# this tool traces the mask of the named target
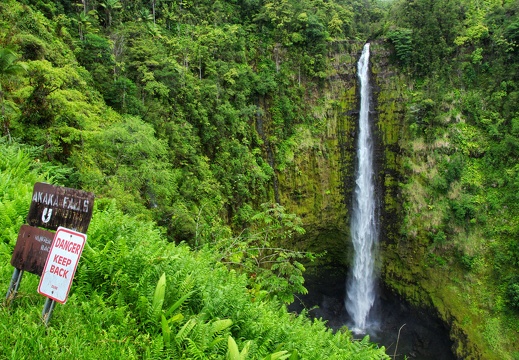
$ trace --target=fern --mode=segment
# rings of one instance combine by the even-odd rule
[[[192,331],[196,324],[196,320],[194,319],[189,319],[184,325],[175,336],[175,340],[177,344],[182,344],[187,338],[190,332]]]
[[[4,143],[0,137],[0,153],[2,154],[0,162],[0,242],[15,244],[19,227],[24,223],[30,205],[33,184],[37,181],[41,181],[45,178],[36,171],[32,170],[30,165],[32,160],[29,153],[26,149],[15,144],[9,145]]]
[[[172,332],[170,324],[173,324],[182,321],[185,317],[181,314],[177,314],[168,320],[166,318],[162,313],[161,320],[161,326],[165,347],[170,348],[172,344],[171,343],[171,336]]]
[[[187,345],[186,350],[186,356],[187,356],[191,359],[197,359],[202,360],[207,358],[203,350],[204,349],[199,348],[197,344],[191,338],[187,338],[186,341]]]
[[[189,292],[176,301],[166,312],[166,316],[170,316],[172,314],[194,293],[194,291],[190,291],[192,292]]]
[[[229,319],[224,319],[220,320],[217,320],[211,323],[211,332],[212,336],[216,335],[229,328],[233,323],[233,321]]]

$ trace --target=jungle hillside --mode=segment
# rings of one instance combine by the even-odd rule
[[[286,311],[297,295],[306,293],[304,273],[338,268],[348,270],[348,220],[352,184],[357,96],[356,63],[364,42],[373,42],[372,72],[379,143],[377,154],[382,210],[380,281],[405,300],[436,313],[450,330],[456,356],[465,359],[519,359],[519,0],[175,0],[83,0],[79,1],[5,0],[0,3],[0,282],[7,289],[13,268],[9,263],[21,224],[25,224],[34,182],[45,182],[95,193],[95,210],[68,303],[57,307],[48,327],[41,322],[42,296],[36,293],[39,277],[27,273],[16,297],[0,305],[0,357],[8,359],[33,358],[124,359],[389,359],[386,350],[364,339],[355,341],[346,327],[335,333],[322,321]]]

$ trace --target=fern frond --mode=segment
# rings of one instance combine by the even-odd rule
[[[201,350],[197,345],[191,338],[186,338],[187,344],[187,350],[188,350],[186,355],[191,359],[205,360],[207,358],[202,348]]]
[[[178,332],[175,336],[175,340],[177,344],[180,344],[185,341],[189,334],[193,329],[196,326],[197,322],[195,319],[190,319],[184,325]]]
[[[207,348],[209,349],[213,349],[214,348],[216,353],[218,353],[221,348],[221,346],[218,346],[226,339],[223,337],[218,337],[216,338],[208,344]]]
[[[178,309],[185,301],[189,299],[189,298],[194,292],[195,291],[191,291],[183,296],[172,305],[166,312],[166,316],[168,317]]]
[[[212,336],[214,336],[219,333],[228,328],[234,323],[231,319],[223,319],[221,320],[217,320],[211,323],[211,329],[210,331]]]

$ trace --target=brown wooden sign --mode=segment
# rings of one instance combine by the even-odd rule
[[[75,230],[85,234],[92,216],[94,200],[94,194],[86,191],[63,187],[56,186],[44,183],[36,183],[34,187],[32,201],[27,218],[27,222],[31,225],[45,228],[55,230],[60,226]]]
[[[11,259],[11,265],[20,270],[23,270],[41,276],[54,236],[52,232],[26,225],[22,225],[20,229],[17,241]]]

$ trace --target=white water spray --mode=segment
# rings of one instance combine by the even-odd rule
[[[351,236],[354,248],[354,259],[353,266],[347,286],[347,297],[345,301],[346,308],[353,321],[352,331],[359,333],[365,333],[368,325],[368,317],[375,301],[375,252],[378,239],[378,231],[376,215],[376,207],[373,162],[373,142],[369,122],[370,93],[369,78],[369,62],[370,48],[368,42],[364,48],[358,63],[358,75],[360,83],[360,95],[359,132],[357,144],[357,158],[356,179],[353,202],[351,222]]]

